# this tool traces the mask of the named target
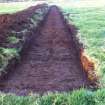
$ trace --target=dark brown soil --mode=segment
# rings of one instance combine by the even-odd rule
[[[32,42],[31,47],[24,54],[23,60],[20,62],[21,63],[14,68],[13,68],[12,72],[8,73],[9,74],[5,76],[4,80],[1,81],[2,87],[1,85],[1,90],[5,92],[11,92],[15,93],[19,95],[27,95],[30,91],[41,93],[48,91],[67,91],[80,88],[80,87],[84,87],[88,86],[88,82],[86,74],[83,71],[79,58],[77,53],[78,53],[72,38],[72,33],[70,33],[65,24],[60,12],[58,8],[53,6],[50,10],[48,15],[44,23],[37,32],[37,36],[35,36],[31,42]]]
[[[12,14],[4,14],[2,15],[1,13],[0,18],[0,45],[1,47],[3,43],[5,43],[7,37],[10,35],[11,31],[18,31],[16,32],[23,30],[23,29],[27,29],[29,27],[25,26],[30,23],[30,18],[36,13],[34,13],[36,10],[41,8],[44,4],[43,5],[41,4],[42,5],[32,6],[34,7],[29,7],[29,8],[19,12]]]

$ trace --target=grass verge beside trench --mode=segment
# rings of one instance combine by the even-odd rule
[[[24,96],[18,96],[7,94],[0,94],[0,105],[105,105],[105,89],[103,89],[93,92],[82,89],[80,90],[74,91],[70,93],[71,92],[67,93],[61,93],[63,94],[58,93],[52,94],[54,93],[49,93],[41,97],[42,96],[35,95],[23,97]]]
[[[6,14],[11,13],[9,14],[13,13],[23,10],[31,6],[34,6],[38,4],[38,2],[12,2],[8,3],[0,3],[0,14],[4,14],[8,13]]]
[[[64,8],[64,11],[67,13],[71,13],[69,17],[69,20],[75,24],[79,30],[80,34],[79,33],[79,38],[82,43],[84,43],[86,52],[90,57],[94,57],[92,58],[96,61],[97,67],[97,72],[103,77],[100,80],[103,86],[105,86],[105,7],[96,8],[92,8],[93,7],[89,8]]]

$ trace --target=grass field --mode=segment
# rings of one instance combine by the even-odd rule
[[[7,3],[9,4],[5,3],[0,3],[0,14],[11,13],[13,13],[24,9],[30,6],[30,4],[24,3],[15,3],[17,4],[13,3]]]
[[[83,89],[80,90],[66,93],[61,93],[63,94],[58,93],[52,94],[54,93],[49,93],[41,97],[42,96],[34,95],[24,97],[22,96],[17,96],[9,94],[0,94],[0,105],[105,105],[105,89],[102,89],[95,92],[88,91]]]
[[[98,70],[101,74],[103,78],[101,80],[104,85],[105,77],[105,45],[104,47],[105,43],[105,9],[104,7],[100,7],[96,8],[97,7],[81,8],[73,8],[64,6],[64,11],[68,12],[73,13],[70,18],[72,21],[80,30],[81,35],[79,37],[86,47],[86,51],[90,56],[95,58],[98,63],[99,67]],[[93,92],[89,90],[87,90],[81,89],[76,91],[65,93],[49,93],[43,96],[42,97],[38,95],[34,95],[30,93],[31,96],[24,97],[20,96],[17,96],[9,94],[5,94],[1,93],[0,96],[0,105],[105,105],[105,89],[98,89],[98,90]],[[6,5],[4,4],[0,4],[0,13],[13,13],[15,12],[23,9],[26,8],[26,4],[12,4],[12,7],[11,4]]]
[[[10,13],[14,13],[18,11],[20,11],[27,8],[31,6],[33,6],[39,3],[38,1],[36,2],[20,2],[14,3],[16,2],[8,3],[0,3],[0,14]],[[42,3],[44,2],[39,2]]]

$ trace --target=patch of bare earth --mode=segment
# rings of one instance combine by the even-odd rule
[[[29,50],[26,51],[22,60],[15,68],[13,68],[12,72],[9,72],[1,82],[2,84],[6,84],[1,88],[2,91],[7,92],[12,92],[21,95],[27,94],[31,91],[41,93],[48,91],[67,91],[80,88],[81,87],[86,87],[88,84],[87,76],[86,75],[83,71],[79,58],[77,54],[77,51],[74,44],[73,40],[71,36],[72,33],[69,32],[63,20],[60,12],[58,8],[52,6],[48,14],[48,15],[43,24],[35,34],[37,34],[35,36],[31,42]]]

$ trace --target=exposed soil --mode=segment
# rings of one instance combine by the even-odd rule
[[[42,93],[48,91],[67,91],[80,88],[81,87],[87,87],[89,82],[88,82],[86,74],[84,72],[82,67],[77,53],[78,53],[72,38],[72,32],[70,33],[64,22],[64,20],[62,17],[61,13],[57,7],[53,6],[50,10],[46,19],[45,19],[43,24],[35,34],[37,34],[37,36],[33,37],[33,39],[31,42],[30,47],[24,54],[24,56],[20,64],[13,68],[12,72],[9,72],[1,82],[2,86],[0,87],[2,91],[7,92],[11,92],[15,93],[19,95],[26,95],[32,91],[35,92]]]
[[[34,7],[29,7],[29,8],[19,12],[12,14],[1,14],[0,17],[0,46],[3,46],[3,43],[5,43],[7,37],[10,35],[11,31],[17,31],[18,32],[24,29],[27,29],[28,28],[27,25],[28,24],[30,23],[30,19],[34,14],[34,12],[38,9],[39,9],[44,5],[40,4],[42,5],[32,6]]]

